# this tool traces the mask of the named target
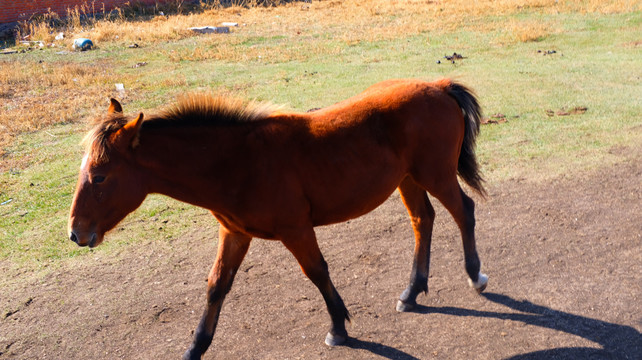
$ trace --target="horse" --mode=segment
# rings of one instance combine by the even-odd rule
[[[413,311],[418,293],[427,293],[432,232],[435,213],[427,193],[440,201],[453,217],[461,232],[469,285],[480,293],[485,289],[489,278],[480,271],[481,264],[476,248],[474,202],[461,188],[458,177],[480,196],[486,195],[474,149],[480,126],[481,109],[474,93],[464,85],[446,78],[432,82],[410,79],[386,81],[373,85],[360,94],[331,106],[306,113],[288,112],[274,105],[196,93],[184,95],[175,103],[144,119],[143,113],[128,118],[118,100],[112,99],[106,113],[98,116],[84,140],[85,150],[69,217],[68,232],[70,240],[80,246],[96,247],[103,241],[104,235],[141,204],[149,193],[159,193],[210,210],[220,225],[217,255],[208,277],[206,307],[184,359],[200,359],[212,342],[222,304],[253,238],[280,241],[294,256],[304,273],[321,292],[331,319],[331,326],[324,342],[332,347],[348,340],[345,321],[350,321],[350,314],[330,278],[327,264],[319,248],[313,227],[341,222],[366,214],[381,204],[397,189],[408,212],[415,239],[414,253],[409,283],[398,299],[396,308],[398,312]]]

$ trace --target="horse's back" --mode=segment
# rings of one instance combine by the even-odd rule
[[[307,197],[310,201],[311,211],[316,225],[342,221],[367,213],[382,203],[396,188],[405,177],[414,173],[432,172],[431,176],[437,183],[442,177],[454,178],[463,134],[463,117],[455,100],[443,90],[450,82],[444,81],[433,83],[411,79],[407,80],[390,80],[371,86],[362,93],[327,108],[307,114],[311,135],[310,142],[305,145],[297,162],[297,170]]]
[[[453,160],[452,156],[458,157],[465,127],[463,114],[456,100],[449,94],[448,90],[452,83],[448,78],[431,82],[415,79],[391,79],[372,85],[361,93],[349,99],[307,115],[310,120],[311,131],[322,136],[327,133],[356,132],[353,136],[367,141],[374,142],[392,151],[400,158],[405,158],[430,153],[441,156],[444,163]]]
[[[390,79],[372,85],[359,94],[325,108],[315,110],[311,115],[323,116],[326,112],[342,112],[356,108],[379,107],[386,105],[396,104],[400,105],[404,102],[416,97],[433,98],[447,98],[451,99],[447,94],[445,90],[452,82],[448,79],[443,79],[431,82],[418,79]]]
[[[461,123],[463,116],[457,102],[449,93],[449,88],[453,83],[448,78],[431,82],[417,79],[391,79],[372,85],[362,92],[352,97],[327,107],[303,114],[297,114],[310,121],[310,130],[314,133],[322,134],[333,131],[342,131],[351,127],[368,126],[376,128],[389,127],[400,127],[399,123],[414,121],[431,127],[450,126],[449,122]]]

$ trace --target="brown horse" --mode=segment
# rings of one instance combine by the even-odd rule
[[[390,80],[375,85],[355,97],[326,108],[307,113],[286,113],[275,107],[201,95],[187,96],[172,107],[143,121],[143,114],[130,118],[123,116],[121,104],[112,99],[107,114],[97,119],[95,127],[85,138],[86,154],[82,163],[69,221],[69,238],[80,246],[95,247],[103,241],[104,234],[140,205],[149,193],[160,193],[210,210],[220,223],[218,253],[208,279],[207,305],[185,359],[200,359],[211,343],[222,304],[253,237],[281,241],[297,260],[306,276],[318,287],[326,303],[332,324],[325,341],[329,345],[341,344],[348,338],[344,322],[351,317],[330,278],[327,265],[318,247],[314,227],[355,218],[374,209],[398,189],[409,214],[415,237],[414,259],[409,284],[398,300],[397,311],[409,311],[415,306],[417,294],[427,291],[431,238],[435,213],[426,192],[438,199],[451,214],[460,228],[470,285],[480,293],[486,287],[487,277],[481,273],[474,235],[474,202],[460,189],[457,174],[480,195],[484,192],[474,150],[481,114],[477,100],[466,87],[451,81]]]

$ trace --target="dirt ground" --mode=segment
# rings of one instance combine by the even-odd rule
[[[538,184],[523,180],[488,184],[490,200],[477,202],[477,236],[483,271],[491,277],[485,293],[479,296],[467,286],[459,235],[453,221],[438,204],[432,252],[430,292],[418,299],[421,306],[413,313],[397,313],[394,306],[409,277],[413,239],[406,213],[397,193],[372,213],[347,223],[319,228],[318,236],[335,284],[354,319],[348,328],[351,338],[345,346],[327,347],[323,341],[330,323],[322,298],[311,282],[303,276],[292,256],[278,243],[255,239],[223,308],[219,325],[206,359],[584,359],[642,359],[642,151],[626,148],[613,151],[630,152],[629,161],[588,173]],[[187,349],[205,302],[206,277],[215,254],[216,226],[195,230],[172,242],[153,240],[108,257],[97,248],[92,259],[80,261],[0,296],[0,309],[11,309],[0,315],[0,359],[177,359]]]

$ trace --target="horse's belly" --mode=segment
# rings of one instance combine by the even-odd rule
[[[324,225],[346,221],[363,215],[373,210],[387,200],[397,187],[404,176],[396,176],[384,181],[371,181],[348,188],[336,189],[330,189],[323,194],[325,195],[318,197],[311,197],[310,212],[314,226]]]

